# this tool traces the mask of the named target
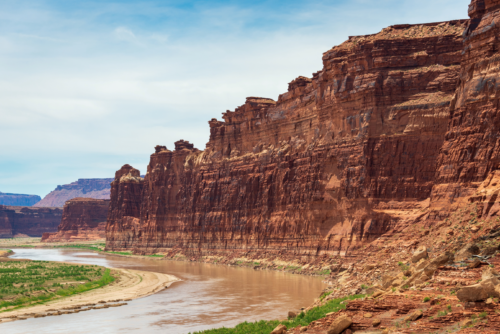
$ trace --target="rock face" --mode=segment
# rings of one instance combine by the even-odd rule
[[[67,185],[60,185],[53,191],[46,196],[39,202],[34,205],[36,207],[63,207],[68,200],[78,197],[100,199],[110,199],[110,185],[113,180],[112,178],[107,178],[105,179],[80,179],[77,181]]]
[[[107,230],[107,249],[133,249],[137,252],[150,252],[178,247],[189,253],[242,251],[283,252],[299,255],[342,254],[378,238],[393,228],[401,218],[393,206],[413,208],[431,195],[435,179],[437,162],[443,160],[441,152],[450,117],[450,107],[459,79],[463,32],[468,20],[418,25],[401,25],[389,27],[377,34],[354,37],[323,54],[323,69],[310,78],[299,77],[289,84],[289,89],[275,101],[267,98],[249,97],[243,106],[223,114],[224,121],[210,120],[210,140],[203,152],[184,140],[175,143],[175,150],[171,151],[164,146],[158,146],[152,155],[144,181],[139,178],[139,172],[126,165],[118,172],[112,186],[110,211]]]
[[[132,247],[139,237],[141,232],[139,216],[140,217],[142,194],[144,183],[144,179],[140,177],[139,171],[128,165],[124,165],[115,175],[115,179],[112,183],[111,194],[112,202],[110,206],[107,222],[106,231],[106,243],[112,244],[117,248],[126,249]],[[164,148],[159,146],[155,149],[158,151]]]
[[[44,242],[85,241],[101,239],[105,239],[106,223],[110,200],[104,200],[84,198],[75,198],[66,202],[63,211],[62,219],[58,228],[58,233],[44,233],[42,240]]]
[[[14,194],[8,193],[4,193],[0,192],[0,205],[13,206],[32,206],[37,203],[41,200],[40,196],[36,195]]]
[[[62,210],[59,208],[42,208],[24,207],[0,206],[0,238],[10,238],[18,236],[41,237],[43,233],[57,231],[57,227],[61,221],[62,215]]]
[[[482,182],[498,170],[500,161],[500,142],[498,138],[498,132],[500,128],[500,117],[499,108],[500,88],[496,82],[500,82],[500,75],[497,68],[500,63],[499,46],[500,28],[499,24],[500,14],[497,9],[500,1],[496,0],[474,0],[469,7],[469,15],[471,19],[463,33],[464,41],[459,84],[450,106],[450,120],[447,133],[438,160],[436,184],[432,192],[431,203],[437,219],[443,219],[449,212],[464,204],[460,200],[473,196]],[[494,195],[493,202],[495,202],[497,195]]]

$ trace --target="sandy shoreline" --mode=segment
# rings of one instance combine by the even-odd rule
[[[49,316],[56,316],[73,313],[77,313],[94,309],[101,309],[111,307],[125,306],[127,301],[148,296],[158,292],[168,287],[179,279],[175,276],[158,273],[126,269],[122,269],[110,268],[112,273],[119,274],[119,278],[114,282],[106,286],[79,294],[51,301],[43,305],[38,305],[27,307],[14,311],[0,313],[0,322],[2,323],[31,318],[35,318]]]

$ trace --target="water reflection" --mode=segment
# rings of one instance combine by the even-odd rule
[[[62,261],[85,264],[92,264],[118,268],[127,268],[165,273],[174,275],[184,280],[172,285],[169,289],[148,297],[132,301],[127,306],[54,317],[31,319],[20,322],[0,324],[1,332],[16,333],[155,333],[186,334],[190,332],[224,326],[231,327],[243,321],[284,318],[289,310],[296,309],[311,304],[324,287],[320,279],[271,271],[257,271],[250,269],[195,263],[136,258],[126,258],[99,254],[86,251],[54,249],[16,249],[13,258],[27,258],[35,260]]]

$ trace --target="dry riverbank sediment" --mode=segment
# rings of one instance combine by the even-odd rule
[[[88,291],[81,294],[71,296],[49,302],[45,304],[32,306],[9,312],[0,313],[0,323],[8,322],[48,316],[58,316],[62,315],[112,307],[117,307],[125,305],[127,301],[151,295],[160,291],[166,288],[179,279],[174,276],[158,273],[141,271],[126,269],[111,269],[113,276],[117,277],[115,282],[98,289]]]

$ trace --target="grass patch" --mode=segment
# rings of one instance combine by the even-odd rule
[[[215,329],[198,332],[194,332],[193,334],[250,334],[248,333],[257,334],[268,334],[276,328],[280,323],[284,325],[289,329],[301,326],[307,326],[312,322],[325,317],[327,313],[336,312],[342,309],[345,309],[346,305],[340,303],[346,300],[353,300],[363,298],[365,295],[355,295],[344,298],[334,299],[326,303],[325,305],[314,308],[306,313],[302,313],[297,316],[297,318],[281,322],[277,320],[269,321],[260,321],[251,323],[245,322],[240,324],[233,328],[225,328]]]
[[[107,285],[115,280],[109,269],[102,267],[91,265],[74,265],[43,261],[12,261],[10,262],[0,262],[0,312],[16,308],[22,307],[80,293]]]
[[[55,245],[50,247],[53,248],[68,248],[85,249],[95,251],[103,251],[105,246],[105,244],[96,244],[92,245],[80,244],[75,244],[73,245]]]
[[[331,270],[327,269],[326,270],[318,271],[317,273],[318,275],[327,276],[331,274]]]
[[[132,255],[132,252],[122,252],[121,252],[108,251],[104,253],[107,253],[111,254],[124,255]]]
[[[332,294],[333,291],[329,291],[324,293],[323,293],[320,298],[320,301],[322,301],[328,296],[331,294]]]
[[[296,270],[299,271],[303,268],[299,266],[287,266],[285,269],[285,270],[294,271]]]

